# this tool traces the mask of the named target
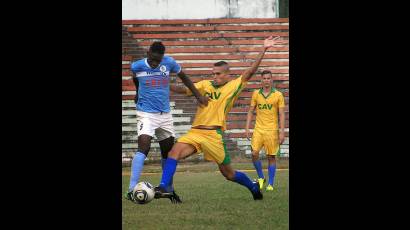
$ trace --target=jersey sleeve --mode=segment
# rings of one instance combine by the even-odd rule
[[[203,86],[203,82],[205,81],[199,81],[201,82],[194,83],[195,88],[197,88],[201,95],[202,94],[203,94],[204,91]],[[190,96],[193,95],[190,89],[186,87],[186,95]]]
[[[170,58],[170,67],[171,67],[170,71],[171,73],[175,73],[179,74],[177,73],[181,72],[182,69],[180,65],[172,58]]]
[[[133,62],[131,65],[131,66],[130,70],[134,73],[138,72],[139,67],[138,62]]]
[[[242,82],[243,75],[242,77],[242,75],[238,77],[230,82],[231,84],[232,82],[232,86],[236,89],[240,87],[241,88],[245,88],[245,87],[247,84],[247,82]]]

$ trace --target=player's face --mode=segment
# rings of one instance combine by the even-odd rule
[[[153,68],[157,68],[160,64],[164,55],[162,54],[155,53],[148,51],[147,54],[147,61],[149,65]]]
[[[226,83],[229,79],[229,70],[228,66],[214,66],[213,69],[213,75],[214,81],[216,84],[217,85],[222,85]]]
[[[266,74],[262,75],[262,83],[263,87],[271,87],[272,85],[272,78],[271,74]]]

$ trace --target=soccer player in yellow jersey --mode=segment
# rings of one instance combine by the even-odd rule
[[[221,61],[214,64],[213,71],[213,81],[209,80],[204,80],[195,84],[195,86],[201,94],[209,97],[208,106],[202,106],[198,107],[192,127],[187,134],[179,138],[169,153],[164,167],[160,184],[155,189],[155,198],[169,198],[173,196],[173,191],[169,191],[171,182],[176,170],[178,160],[183,159],[195,153],[204,153],[204,158],[217,163],[220,171],[225,178],[242,185],[248,188],[256,201],[263,198],[257,181],[253,183],[245,173],[233,169],[230,163],[230,157],[226,151],[226,147],[223,138],[223,132],[226,128],[226,117],[238,96],[249,80],[256,71],[267,49],[278,43],[282,43],[271,36],[264,40],[264,48],[250,68],[246,70],[237,78],[231,80],[228,63]],[[186,87],[172,85],[171,90],[175,92],[192,95],[192,92]]]
[[[246,135],[249,140],[249,128],[254,110],[256,110],[256,122],[253,133],[251,142],[252,154],[252,160],[259,178],[258,181],[261,190],[266,181],[263,174],[261,161],[259,159],[259,152],[263,146],[264,147],[268,160],[268,172],[269,178],[268,185],[266,189],[268,191],[272,191],[273,189],[274,178],[276,169],[276,164],[275,157],[280,151],[279,145],[283,143],[285,136],[284,130],[285,126],[285,112],[284,114],[285,102],[282,93],[277,90],[273,87],[272,74],[269,70],[262,71],[262,87],[254,91],[252,96],[251,103],[247,116],[246,129]],[[278,129],[278,113],[279,115],[279,123],[280,129]]]

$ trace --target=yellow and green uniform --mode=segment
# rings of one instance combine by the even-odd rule
[[[253,93],[251,101],[251,107],[255,106],[256,112],[256,122],[252,138],[251,144],[252,150],[256,151],[260,151],[261,148],[264,147],[267,155],[276,155],[279,151],[279,127],[278,122],[279,108],[285,108],[285,103],[283,94],[272,87],[271,92],[267,96],[263,95],[263,89],[255,90]]]
[[[209,96],[208,106],[198,107],[192,127],[195,127],[200,125],[207,126],[220,126],[223,128],[216,130],[211,130],[193,129],[189,130],[187,134],[179,138],[177,142],[185,143],[193,145],[198,153],[203,152],[205,159],[217,162],[219,164],[230,164],[230,158],[226,151],[226,147],[223,138],[223,131],[226,130],[226,117],[240,93],[246,85],[246,82],[242,82],[242,75],[236,79],[232,80],[221,86],[215,86],[211,80],[204,80],[194,84],[200,93],[202,95]],[[187,88],[186,95],[192,95],[191,91]]]

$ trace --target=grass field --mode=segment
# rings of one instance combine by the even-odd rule
[[[264,199],[260,201],[254,201],[251,194],[246,188],[235,183],[225,180],[223,176],[216,172],[217,168],[213,163],[196,165],[180,164],[174,178],[175,189],[183,200],[182,204],[174,205],[167,199],[155,199],[146,205],[137,205],[123,198],[122,205],[122,229],[238,229],[268,229],[283,230],[288,229],[288,170],[278,170],[275,179],[275,190],[271,192],[264,192]],[[147,165],[140,180],[149,182],[156,186],[159,182],[161,177],[159,165]],[[129,179],[129,168],[123,168],[123,194],[127,190]],[[234,168],[243,169],[252,169],[252,163],[246,164],[233,164]],[[256,178],[256,172],[245,172],[252,178]],[[264,171],[265,177],[267,177],[267,171]]]

